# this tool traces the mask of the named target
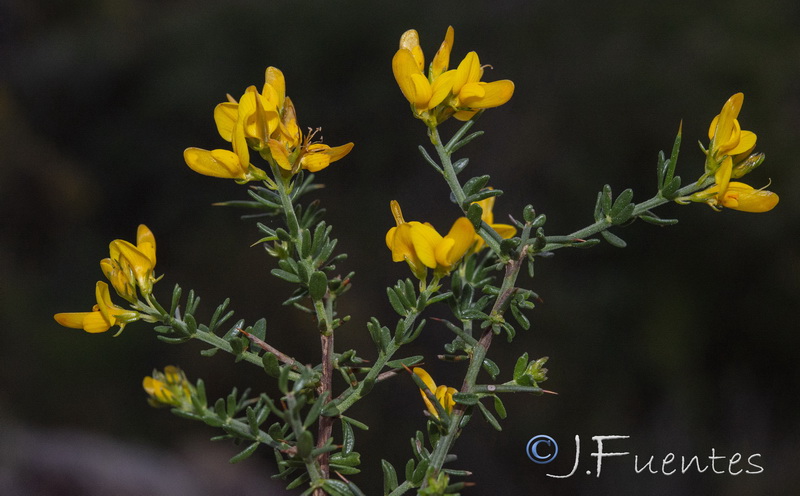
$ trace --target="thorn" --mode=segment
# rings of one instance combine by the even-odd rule
[[[558,395],[559,393],[547,390],[542,390],[542,393],[550,394],[554,395]]]

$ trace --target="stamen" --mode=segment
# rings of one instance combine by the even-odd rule
[[[394,218],[395,218],[397,225],[399,226],[405,223],[400,205],[395,199],[390,202],[390,207]]]

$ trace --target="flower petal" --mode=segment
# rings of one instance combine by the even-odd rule
[[[750,131],[743,130],[740,132],[738,144],[727,152],[730,155],[736,155],[744,153],[754,149],[757,139],[756,134]]]
[[[68,312],[66,313],[58,313],[53,316],[56,322],[65,327],[77,329],[84,329],[84,319],[93,312]]]
[[[440,75],[433,81],[431,89],[431,96],[427,106],[428,109],[435,107],[447,98],[451,93],[454,80],[456,76],[456,70],[451,70]]]
[[[292,169],[292,165],[289,160],[288,152],[286,148],[283,144],[276,140],[270,139],[267,143],[272,156],[276,163],[283,169],[291,171]]]
[[[465,83],[480,81],[483,71],[480,66],[479,58],[476,52],[473,51],[468,53],[460,63],[456,70],[457,72],[453,86],[453,93],[458,95]]]
[[[439,75],[447,71],[451,52],[454,41],[454,30],[452,26],[449,26],[446,32],[445,38],[434,57],[434,58],[431,64],[430,73],[431,78],[435,80]]]
[[[137,247],[146,257],[150,259],[152,266],[154,267],[156,263],[156,244],[154,236],[151,230],[146,225],[142,224],[137,227]]]
[[[421,49],[419,41],[419,36],[417,30],[411,29],[401,35],[399,46],[400,49],[404,49],[409,51],[413,57],[416,65],[419,71],[422,71],[424,67],[424,55]]]
[[[238,155],[228,150],[219,149],[210,151],[198,148],[191,147],[184,150],[184,159],[188,166],[194,171],[204,175],[221,178],[246,179],[246,174],[240,163]]]
[[[746,212],[757,213],[763,213],[771,210],[779,203],[779,196],[771,191],[761,189],[757,190],[746,184],[738,182],[731,182],[725,195],[722,201],[724,207]]]
[[[501,80],[488,83],[482,83],[483,96],[468,103],[468,107],[483,109],[496,107],[507,103],[513,95],[515,87],[513,82],[509,80]]]
[[[392,60],[392,69],[397,83],[406,99],[418,107],[426,105],[429,101],[431,97],[431,91],[430,84],[420,70],[414,57],[410,51],[405,49],[402,49],[397,51]]]
[[[436,258],[439,264],[449,269],[461,259],[473,244],[476,233],[471,221],[464,217],[460,217],[455,221],[450,230],[436,250]]]
[[[410,234],[416,255],[419,259],[426,267],[433,268],[437,268],[436,248],[442,241],[442,237],[433,227],[428,224],[424,224],[417,222],[412,222]]]
[[[265,76],[265,85],[269,85],[275,92],[277,97],[274,103],[277,109],[283,106],[286,94],[286,88],[284,75],[280,70],[271,66],[266,69]]]
[[[217,105],[214,110],[214,119],[219,133],[222,138],[228,142],[232,142],[233,129],[238,118],[238,103],[225,102]]]

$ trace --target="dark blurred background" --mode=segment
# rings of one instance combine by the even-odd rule
[[[246,197],[243,187],[190,172],[181,158],[185,147],[224,148],[211,119],[214,105],[251,84],[261,85],[268,64],[282,69],[302,127],[323,127],[326,144],[357,143],[351,155],[318,175],[327,188],[317,194],[348,258],[341,270],[357,270],[353,289],[342,301],[341,311],[353,319],[337,333],[340,348],[357,347],[365,358],[375,357],[364,324],[372,314],[393,325],[384,287],[410,274],[404,264],[392,264],[382,238],[392,223],[388,200],[399,199],[408,219],[429,220],[445,231],[457,214],[445,186],[415,150],[426,139],[423,125],[412,118],[391,74],[390,61],[402,31],[416,27],[430,59],[450,23],[455,27],[454,64],[473,48],[491,66],[484,79],[513,79],[517,91],[509,104],[486,113],[476,125],[487,134],[465,149],[471,175],[491,173],[493,186],[507,192],[495,205],[498,221],[530,204],[548,216],[547,234],[566,234],[590,223],[596,193],[607,181],[617,192],[632,186],[637,202],[653,195],[657,150],[669,150],[681,119],[684,141],[678,172],[688,182],[700,176],[703,157],[696,145],[727,97],[740,90],[747,96],[739,122],[755,133],[768,161],[746,181],[779,192],[781,202],[771,214],[717,213],[702,205],[667,205],[658,214],[681,219],[669,229],[641,223],[615,231],[630,243],[626,249],[563,250],[538,264],[536,278],[523,281],[544,299],[530,315],[533,326],[511,345],[498,338],[490,352],[506,381],[521,351],[550,358],[548,387],[559,395],[505,397],[509,417],[500,433],[476,417],[457,444],[458,466],[474,470],[472,494],[789,494],[799,485],[798,365],[800,272],[797,146],[800,115],[800,4],[791,0],[680,2],[607,1],[320,2],[72,0],[45,3],[7,0],[0,4],[0,486],[2,494],[282,494],[281,485],[267,486],[275,467],[266,448],[236,467],[226,465],[235,447],[206,440],[219,432],[148,407],[140,380],[154,369],[177,363],[193,378],[204,377],[213,398],[237,385],[272,391],[261,370],[220,355],[203,359],[199,343],[175,347],[158,342],[147,324],[134,323],[118,338],[61,328],[51,319],[55,312],[89,310],[109,240],[134,238],[137,224],[147,223],[159,242],[157,296],[166,301],[175,282],[202,295],[201,318],[228,296],[237,316],[251,322],[265,315],[271,342],[304,361],[313,362],[318,340],[306,317],[279,305],[292,289],[268,275],[273,261],[251,244],[260,236],[253,222],[212,202]],[[413,382],[400,378],[376,390],[350,413],[372,428],[356,438],[365,473],[352,477],[369,495],[381,492],[380,457],[401,468],[410,454],[408,438],[424,426],[423,407]],[[450,334],[432,322],[408,354],[424,354],[436,381],[458,386],[463,367],[434,361]],[[712,451],[723,458],[702,473],[636,474],[633,455],[659,469],[664,456],[698,456],[707,467]],[[560,441],[562,455],[551,465],[533,465],[524,452],[529,437],[545,433]],[[605,447],[631,455],[605,460],[601,477],[584,473],[594,467],[592,435],[630,435]],[[546,477],[571,471],[575,434],[582,439],[580,469],[568,479]],[[754,453],[763,473],[734,475]],[[727,461],[737,453],[743,458],[729,470]],[[448,317],[444,307],[431,316]]]

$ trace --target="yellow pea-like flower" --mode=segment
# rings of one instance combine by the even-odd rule
[[[779,203],[779,196],[773,192],[763,189],[756,189],[744,183],[731,181],[732,161],[731,157],[726,157],[715,174],[715,184],[708,188],[691,196],[690,200],[705,202],[716,210],[720,210],[722,207],[742,211],[754,213],[763,213],[771,210]]]
[[[436,277],[442,277],[448,274],[454,267],[468,252],[474,243],[475,231],[470,221],[465,217],[458,218],[445,236],[440,235],[429,223],[423,223],[416,221],[406,222],[403,217],[402,211],[398,203],[393,200],[390,204],[397,225],[387,232],[386,241],[387,246],[392,252],[393,262],[406,261],[416,277],[421,280],[425,280],[428,268],[433,269]]]
[[[476,52],[469,52],[455,70],[448,70],[454,38],[453,28],[449,26],[444,39],[429,68],[426,76],[424,70],[424,55],[420,46],[418,33],[413,29],[405,32],[401,37],[399,47],[392,60],[392,68],[395,79],[403,95],[411,104],[414,115],[430,126],[436,126],[452,115],[461,120],[468,120],[480,110],[499,106],[509,101],[514,91],[514,83],[508,80],[497,81],[489,83],[481,81],[483,70]]]
[[[141,314],[131,310],[127,310],[112,304],[108,285],[100,280],[96,285],[96,302],[91,312],[76,312],[58,313],[54,315],[54,319],[61,325],[70,328],[81,329],[90,333],[100,333],[108,331],[112,326],[119,326],[121,332],[125,325],[141,318]]]
[[[443,385],[437,386],[430,375],[424,369],[416,367],[411,371],[418,376],[433,394],[446,413],[450,414],[455,404],[453,398],[453,394],[457,393],[457,389]],[[420,389],[420,393],[428,411],[434,418],[439,418],[439,414],[437,410],[426,394],[424,390]]]
[[[192,396],[195,392],[195,387],[190,383],[181,369],[175,366],[165,366],[163,373],[157,370],[153,370],[153,375],[144,378],[142,384],[143,388],[149,397],[148,402],[151,406],[158,407],[171,406],[186,410],[192,410]]]
[[[268,67],[265,72],[265,82],[260,92],[255,86],[249,86],[238,101],[229,95],[228,101],[218,104],[214,111],[214,119],[220,136],[232,144],[232,150],[208,150],[192,147],[184,150],[184,159],[189,167],[200,174],[216,177],[233,179],[242,184],[254,180],[268,180],[267,174],[250,162],[251,157],[250,150],[254,150],[278,169],[283,177],[290,177],[302,169],[318,172],[348,154],[353,147],[353,143],[332,147],[313,140],[316,130],[304,136],[297,122],[297,115],[291,99],[286,94],[286,83],[283,73],[275,67]]]
[[[734,156],[750,151],[755,147],[757,136],[751,131],[742,130],[737,118],[743,104],[744,96],[741,92],[730,97],[723,106],[722,110],[712,121],[709,127],[708,136],[711,141],[710,150],[712,157],[719,160],[725,155]]]
[[[112,241],[109,245],[110,257],[101,261],[101,268],[119,295],[131,302],[136,302],[135,292],[136,288],[145,297],[152,293],[153,284],[159,279],[154,276],[154,270],[156,263],[156,245],[154,235],[148,227],[142,224],[138,227],[136,245],[124,240],[119,239]]]

